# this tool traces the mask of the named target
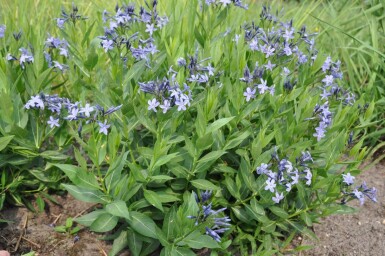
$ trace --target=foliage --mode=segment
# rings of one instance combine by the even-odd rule
[[[373,126],[374,100],[365,106],[367,98],[362,89],[346,82],[340,69],[345,67],[324,43],[317,49],[318,37],[326,41],[322,33],[318,36],[302,25],[304,17],[291,21],[275,10],[250,4],[249,9],[240,1],[188,1],[187,6],[179,1],[138,1],[137,5],[121,4],[115,8],[98,3],[64,6],[61,13],[58,4],[49,7],[30,3],[23,7],[35,9],[39,12],[56,13],[56,19],[44,17],[28,26],[25,21],[6,20],[0,44],[0,91],[3,100],[0,106],[0,147],[2,162],[0,209],[7,196],[19,203],[24,195],[35,191],[48,198],[47,188],[58,189],[59,185],[77,199],[100,205],[98,209],[73,220],[95,232],[114,234],[106,237],[114,241],[111,256],[128,247],[133,255],[147,255],[159,249],[161,255],[194,255],[197,249],[210,248],[212,253],[266,255],[286,253],[294,236],[299,233],[315,238],[310,227],[322,217],[335,213],[347,213],[355,210],[345,204],[354,198],[364,202],[365,197],[375,201],[375,191],[364,184],[355,187],[353,175],[360,173],[358,167],[370,150],[363,146],[367,129]],[[59,230],[72,233],[72,219]],[[12,5],[8,3],[2,12],[12,14]],[[317,3],[309,6],[314,12],[323,4]],[[257,9],[261,11],[259,18],[254,17]],[[348,70],[350,81],[356,77]],[[23,30],[21,36],[11,31]],[[45,208],[41,198],[39,208]]]
[[[56,232],[63,233],[67,233],[69,235],[75,235],[79,232],[80,228],[81,227],[73,227],[73,219],[69,217],[69,218],[66,219],[66,221],[65,225],[56,226],[54,229]]]

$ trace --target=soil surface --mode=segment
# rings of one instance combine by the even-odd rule
[[[103,240],[101,235],[91,232],[87,229],[82,229],[78,234],[79,240],[73,235],[61,234],[55,231],[53,225],[64,225],[67,217],[76,217],[91,211],[96,205],[80,202],[69,196],[54,196],[60,205],[46,202],[48,206],[46,212],[35,214],[24,208],[17,207],[5,209],[1,213],[1,218],[13,221],[12,223],[0,226],[0,250],[5,249],[11,252],[11,256],[18,256],[33,250],[40,256],[93,256],[106,255],[111,248],[111,243]],[[319,241],[314,241],[307,238],[300,238],[297,242],[303,245],[314,245],[314,249],[297,254],[303,256],[320,256],[324,255],[333,256],[385,256],[385,165],[380,164],[366,171],[355,180],[357,184],[365,180],[369,187],[376,187],[378,203],[374,203],[368,200],[360,207],[358,200],[348,204],[359,209],[357,213],[348,215],[334,215],[326,218],[314,226],[315,233],[319,237]],[[128,251],[124,251],[120,255],[130,255]]]
[[[95,207],[95,205],[78,201],[70,196],[54,196],[60,205],[53,204],[52,202],[46,202],[46,211],[41,213],[35,214],[25,208],[17,207],[6,209],[1,212],[1,218],[12,221],[10,224],[0,226],[0,249],[8,250],[12,256],[16,256],[33,251],[40,256],[93,256],[106,255],[111,248],[111,243],[101,240],[103,236],[89,231],[88,229],[82,229],[77,233],[77,237],[73,235],[59,233],[54,230],[54,226],[65,225],[66,219],[70,217],[74,218],[90,211]],[[120,255],[130,255],[124,252]]]
[[[303,256],[319,256],[323,255],[332,256],[385,256],[385,164],[379,164],[364,172],[356,179],[355,183],[360,185],[362,181],[366,181],[368,187],[375,187],[377,190],[377,197],[378,203],[374,203],[368,199],[361,207],[357,199],[348,203],[348,204],[357,208],[358,212],[353,214],[341,215],[332,215],[322,220],[321,223],[314,226],[314,230],[319,239],[318,243],[305,238],[302,244],[312,245],[316,246],[312,250],[300,253]]]

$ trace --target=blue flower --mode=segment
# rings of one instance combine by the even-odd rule
[[[328,56],[322,66],[322,71],[325,72],[330,69],[332,62],[331,58],[332,57]]]
[[[59,63],[60,62],[55,61],[51,62],[54,64],[53,67],[61,71],[61,72],[65,72],[64,71],[69,69],[69,67],[67,65]]]
[[[107,120],[106,119],[104,123],[103,123],[99,121],[98,120],[99,129],[99,133],[102,133],[106,135],[108,134],[108,129],[110,126],[111,125],[107,124]]]
[[[261,175],[262,174],[267,174],[269,170],[268,169],[270,166],[264,163],[262,163],[256,170],[257,174]]]
[[[113,49],[114,47],[114,42],[112,40],[106,39],[107,40],[102,40],[101,43],[102,46],[105,51],[106,52]]]
[[[356,188],[353,192],[353,196],[359,200],[360,201],[360,205],[363,205],[365,200],[364,195],[360,190],[359,192]]]
[[[56,23],[59,28],[62,29],[64,28],[64,24],[66,21],[66,19],[61,18],[57,18],[56,21],[58,23]]]
[[[354,184],[354,179],[356,178],[349,173],[346,174],[342,174],[343,178],[343,182],[349,186],[353,184]]]
[[[78,118],[79,109],[77,107],[73,107],[70,111],[70,113],[65,119],[72,121],[73,120],[77,120]]]
[[[285,40],[286,42],[290,40],[290,39],[294,39],[294,28],[289,28],[291,29],[286,29],[284,35],[282,36]]]
[[[274,192],[274,191],[276,187],[276,181],[274,179],[270,178],[266,180],[266,185],[264,189],[266,190],[270,190],[270,192]]]
[[[60,55],[65,57],[68,58],[68,49],[66,47],[63,47],[59,48],[59,53]]]
[[[5,34],[6,26],[4,25],[0,25],[0,38],[3,38]]]
[[[18,49],[20,50],[22,54],[21,55],[19,60],[20,62],[21,67],[24,69],[24,63],[32,63],[34,62],[34,58],[32,54],[27,50],[28,49],[23,48]]]
[[[212,237],[215,241],[220,242],[221,242],[221,238],[217,232],[218,231],[215,231],[207,227],[206,228],[206,234],[207,234]]]
[[[185,65],[187,64],[185,59],[183,58],[178,58],[177,62],[178,66],[183,67],[187,66]]]
[[[275,196],[272,197],[272,200],[277,204],[283,199],[284,199],[283,193],[279,193],[277,192],[276,191]]]
[[[275,50],[275,48],[269,45],[268,46],[263,48],[262,51],[264,54],[265,52],[266,58],[268,58],[274,54]]]
[[[312,174],[310,170],[311,169],[306,168],[304,171],[306,175],[305,178],[307,181],[306,180],[306,185],[311,185],[312,178]]]
[[[31,98],[26,104],[24,107],[27,109],[34,108],[39,108],[43,110],[44,108],[44,103],[42,99],[41,99],[39,95],[35,95],[37,96],[31,96]]]
[[[254,38],[249,44],[250,49],[254,51],[259,51],[260,49],[259,45],[258,40],[257,38]]]
[[[377,202],[377,197],[376,199],[377,195],[376,196],[377,192],[376,188],[369,189],[366,184],[366,182],[364,182],[359,186],[361,187],[357,187],[362,191],[362,193],[366,196],[371,200],[374,202]]]
[[[250,101],[251,98],[255,98],[256,89],[254,87],[253,91],[250,87],[247,87],[247,88],[243,95],[247,98],[246,99],[247,102]]]
[[[56,126],[56,127],[60,127],[59,123],[59,119],[56,119],[51,116],[50,115],[50,120],[47,121],[47,122],[50,126],[50,128],[52,128]]]
[[[223,4],[225,6],[229,5],[230,3],[231,5],[231,0],[219,0],[219,2]]]
[[[79,112],[80,113],[85,113],[83,114],[87,117],[90,117],[90,113],[94,111],[94,107],[89,104],[88,102],[85,106],[86,107],[82,107]]]
[[[321,81],[326,85],[324,86],[328,86],[332,85],[333,81],[334,81],[334,77],[331,75],[326,75],[324,79]]]
[[[272,64],[270,60],[267,61],[269,62],[265,65],[264,66],[266,69],[272,71],[273,69],[276,65],[277,64]]]
[[[156,98],[151,99],[153,100],[148,100],[148,110],[154,110],[152,111],[157,112],[157,109],[156,109],[160,104],[157,100]]]
[[[263,80],[261,77],[260,81],[261,79],[261,83],[257,85],[258,89],[260,94],[264,94],[265,92],[265,91],[269,90],[269,87],[267,85],[267,80]]]
[[[145,32],[147,32],[151,35],[149,36],[152,36],[153,32],[156,31],[155,25],[153,24],[146,24],[146,28]]]
[[[207,201],[211,198],[212,192],[213,191],[206,190],[205,192],[201,192],[201,203],[203,203]]]

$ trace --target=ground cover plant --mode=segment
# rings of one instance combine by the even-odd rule
[[[366,136],[359,136],[371,125],[374,102],[369,102],[347,83],[341,70],[342,63],[327,51],[318,51],[317,33],[287,17],[277,7],[249,4],[244,1],[196,1],[186,2],[174,1],[124,2],[112,7],[95,4],[57,4],[52,10],[57,16],[42,18],[41,28],[6,18],[0,28],[1,45],[0,76],[2,100],[0,111],[2,173],[1,182],[0,209],[5,200],[12,203],[28,203],[24,196],[37,192],[40,211],[44,209],[44,200],[52,199],[47,191],[63,189],[78,199],[96,204],[96,210],[73,220],[95,232],[108,233],[113,243],[112,256],[128,246],[133,255],[149,255],[157,249],[161,255],[194,255],[198,249],[210,248],[212,254],[270,255],[302,250],[307,247],[292,248],[291,241],[298,233],[314,237],[310,227],[322,217],[332,214],[353,211],[346,203],[352,199],[376,201],[376,190],[364,184],[355,184],[354,177],[360,172],[358,167],[369,151],[363,144]],[[30,8],[38,8],[32,2]]]

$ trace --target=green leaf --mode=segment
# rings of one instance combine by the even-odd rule
[[[234,181],[228,176],[226,176],[225,179],[224,184],[231,195],[237,199],[241,199],[239,198],[241,197],[238,189]]]
[[[164,218],[163,223],[162,229],[166,236],[168,240],[172,241],[175,238],[177,230],[177,206],[175,203],[169,210],[166,214]]]
[[[137,232],[142,235],[153,238],[157,238],[155,228],[156,225],[154,221],[148,216],[142,213],[134,211],[130,212],[131,217],[128,221],[131,227]]]
[[[253,211],[255,211],[257,214],[261,215],[265,215],[265,211],[263,207],[259,204],[258,203],[256,199],[254,198],[253,197],[250,201],[250,205]]]
[[[72,228],[69,233],[71,235],[73,235],[79,232],[81,228],[77,226],[77,227]]]
[[[223,150],[219,150],[217,151],[213,151],[205,155],[205,156],[198,160],[198,163],[195,169],[198,173],[206,170],[216,161],[223,155],[227,152]]]
[[[105,232],[110,231],[114,228],[115,228],[117,224],[119,219],[118,217],[108,213],[104,213],[97,217],[97,218],[92,224],[90,227],[90,230],[96,232]]]
[[[150,179],[152,181],[160,182],[163,183],[169,180],[175,179],[173,177],[166,175],[157,175],[155,176],[151,176]]]
[[[57,232],[62,233],[66,233],[67,231],[65,226],[57,226],[53,229]]]
[[[111,251],[109,252],[109,256],[114,256],[116,255],[128,245],[128,232],[126,231],[122,231],[117,238],[114,239]],[[132,253],[135,255],[137,254]],[[132,250],[131,252],[133,252]]]
[[[120,200],[117,200],[111,203],[106,206],[106,211],[112,215],[123,218],[128,219],[130,218],[130,215],[127,206],[125,202]]]
[[[191,180],[190,182],[193,186],[199,189],[206,190],[220,190],[220,187],[219,187],[215,185],[211,182],[207,180],[201,179]]]
[[[249,205],[246,204],[245,207],[246,211],[251,218],[261,223],[266,223],[270,220],[264,215],[262,215],[255,211],[254,208]]]
[[[71,228],[73,224],[73,219],[70,217],[66,219],[66,225],[64,225],[68,228]]]
[[[118,157],[114,159],[113,163],[110,166],[106,174],[105,178],[105,182],[106,186],[109,190],[119,181],[121,177],[121,173],[124,167],[125,163],[125,161],[129,152],[125,152]]]
[[[146,199],[150,204],[163,212],[164,211],[162,205],[162,204],[156,192],[149,190],[144,190],[144,196]]]
[[[84,171],[80,168],[80,167],[68,164],[64,164],[48,163],[47,166],[48,169],[50,165],[55,166],[64,172],[69,179],[75,184],[78,182],[77,179],[77,174]]]
[[[272,206],[268,208],[272,211],[272,213],[279,217],[283,219],[285,219],[289,218],[289,214],[286,211],[279,207],[275,206]]]
[[[62,184],[63,187],[73,196],[77,199],[85,202],[96,203],[100,203],[104,204],[109,202],[106,198],[106,197],[101,191],[78,187],[73,185],[66,184]]]
[[[39,212],[43,212],[45,207],[45,203],[43,199],[39,196],[40,197],[37,197],[36,201],[38,208]],[[1,206],[1,203],[0,205]],[[0,208],[1,210],[1,207]]]
[[[276,227],[276,222],[274,221],[269,221],[265,223],[262,224],[264,225],[260,228],[264,231],[268,233],[271,233],[275,231]]]
[[[198,138],[196,141],[196,148],[202,151],[207,149],[212,145],[214,141],[213,136],[212,134],[207,134],[203,136]],[[193,154],[192,156],[194,156]]]
[[[196,254],[191,250],[187,248],[181,247],[172,247],[170,251],[170,256],[196,256]]]
[[[155,230],[156,232],[157,238],[162,245],[163,246],[168,246],[171,244],[168,241],[168,240],[165,234],[164,233],[159,227],[155,226]]]
[[[241,143],[248,137],[250,136],[251,132],[252,131],[247,130],[245,131],[239,132],[232,134],[228,140],[227,141],[223,149],[226,150],[231,149],[237,146]]]
[[[246,224],[250,224],[252,223],[252,219],[247,212],[243,209],[239,207],[231,207],[232,210],[235,215],[238,219]]]
[[[234,119],[234,115],[233,117],[224,118],[217,120],[208,126],[206,130],[206,134],[208,134],[216,131],[228,123],[233,119]]]
[[[74,221],[82,225],[87,227],[91,226],[94,221],[101,215],[107,212],[103,209],[104,210],[96,210],[80,217],[74,219]]]
[[[130,251],[133,255],[134,256],[139,256],[142,250],[143,245],[143,241],[139,235],[136,233],[131,231],[127,233],[127,240]]]
[[[167,155],[163,156],[156,160],[156,161],[153,167],[152,168],[154,169],[163,165],[169,162],[175,158],[179,156],[179,153],[174,153]],[[176,162],[175,160],[174,162]]]
[[[127,194],[124,195],[124,200],[127,201],[133,196],[137,193],[142,186],[142,184],[138,183],[134,184],[134,185],[130,187],[130,189]]]
[[[185,242],[190,248],[194,249],[211,248],[220,248],[220,247],[216,241],[214,239],[207,235],[199,235],[201,236],[191,238],[187,237],[182,241]]]
[[[10,143],[14,136],[15,135],[10,135],[12,136],[5,136],[0,138],[0,151],[1,151]]]
[[[61,161],[65,160],[69,158],[69,156],[61,153],[57,151],[53,151],[47,150],[41,153],[40,152],[40,156],[48,160]]]
[[[310,215],[306,212],[302,212],[300,215],[301,219],[304,221],[307,226],[311,227],[313,223],[312,222]]]

